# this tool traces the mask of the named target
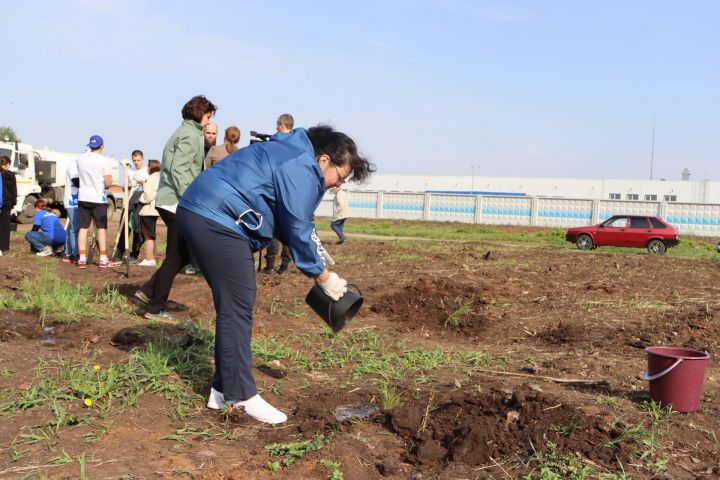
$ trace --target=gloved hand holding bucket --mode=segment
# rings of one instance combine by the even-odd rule
[[[347,281],[339,277],[335,272],[331,272],[325,281],[318,281],[308,293],[305,300],[308,305],[322,318],[335,333],[341,331],[349,320],[353,318],[362,305],[364,299],[356,286],[348,285]]]

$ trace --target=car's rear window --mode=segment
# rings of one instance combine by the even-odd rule
[[[646,218],[643,218],[631,217],[630,222],[630,228],[648,228],[648,222]]]
[[[663,229],[661,228],[666,228],[666,227],[662,222],[655,218],[650,218],[650,220],[654,228]]]

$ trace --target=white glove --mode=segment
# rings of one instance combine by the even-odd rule
[[[327,264],[332,266],[336,263],[327,250],[323,248],[321,253],[322,257],[325,261]]]
[[[347,291],[347,281],[339,277],[335,272],[331,272],[327,280],[323,282],[318,283],[325,293],[334,301],[338,301]]]

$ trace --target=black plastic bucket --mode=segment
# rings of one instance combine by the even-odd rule
[[[348,290],[337,302],[328,297],[319,285],[315,285],[308,293],[305,300],[308,305],[321,317],[332,330],[336,333],[342,330],[348,321],[352,319],[361,307],[364,299],[359,290],[355,285],[348,284]]]

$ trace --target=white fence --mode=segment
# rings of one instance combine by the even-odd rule
[[[576,199],[520,196],[493,196],[454,194],[380,192],[363,192],[349,191],[350,217],[362,218],[443,221],[483,224],[555,227],[564,228],[598,223],[616,214],[635,214],[659,216],[677,228],[680,233],[705,236],[720,236],[720,204],[711,204],[637,201]],[[327,194],[316,211],[317,216],[332,216],[332,194]]]

